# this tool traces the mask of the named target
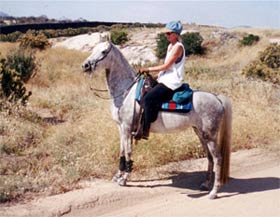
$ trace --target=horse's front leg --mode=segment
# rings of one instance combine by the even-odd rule
[[[125,172],[125,161],[126,163],[125,158],[125,156],[123,156],[120,154],[119,164],[119,168],[116,174],[114,175],[113,180],[115,182],[119,182],[119,181],[123,176]]]
[[[120,132],[120,152],[119,169],[118,171],[113,178],[113,180],[122,186],[125,186],[130,174],[132,171],[133,161],[131,160],[132,148],[132,139],[131,134],[129,128],[125,127],[121,125],[119,128]]]
[[[118,184],[121,186],[126,186],[127,181],[132,171],[133,167],[133,162],[130,158],[130,156],[126,156],[125,159],[125,169],[126,170],[122,171],[122,175],[121,176],[118,180]]]

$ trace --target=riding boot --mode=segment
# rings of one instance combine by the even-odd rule
[[[150,127],[150,123],[145,121],[144,119],[144,121],[142,131],[142,139],[148,140],[149,136]]]
[[[142,139],[148,140],[149,136],[149,128],[143,128]]]
[[[143,114],[144,113],[140,114],[140,119],[136,132],[133,132],[132,135],[133,136],[135,140],[140,140],[142,137],[143,133],[143,129],[144,121]]]
[[[132,134],[135,140],[138,140],[143,139],[148,140],[149,134],[149,123],[148,126],[144,123],[144,119],[143,117],[140,123],[140,125],[135,133]]]

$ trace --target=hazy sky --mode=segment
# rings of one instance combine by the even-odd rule
[[[4,12],[12,16],[36,16],[45,15],[49,18],[54,18],[58,19],[62,18],[77,19],[81,17],[90,21],[107,21],[130,22],[142,22],[165,23],[171,20],[180,20],[185,23],[193,23],[209,25],[215,25],[227,27],[243,26],[280,28],[280,0],[274,1],[244,1],[239,0],[231,1],[220,0],[212,1],[161,1],[153,1],[149,0],[141,1],[137,0],[125,1],[117,0],[73,1],[57,1],[53,0],[41,1],[26,1],[0,0],[0,11]]]

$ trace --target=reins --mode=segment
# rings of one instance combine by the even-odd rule
[[[110,97],[104,97],[100,95],[97,93],[95,92],[106,92],[109,90],[101,89],[97,89],[90,86],[90,90],[94,91],[93,94],[98,97],[102,99],[108,100],[113,99],[115,99],[122,96],[126,95],[133,86],[136,82],[137,83],[141,75],[141,73],[137,73],[137,74],[134,81],[121,93],[116,96]]]

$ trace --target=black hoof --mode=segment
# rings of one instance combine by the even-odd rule
[[[202,184],[201,184],[199,189],[201,190],[199,191],[209,191],[209,188],[206,186]]]

